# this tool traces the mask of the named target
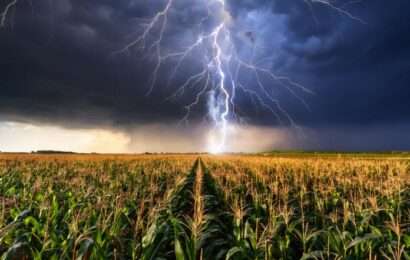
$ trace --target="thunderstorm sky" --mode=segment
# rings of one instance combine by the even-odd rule
[[[26,151],[42,149],[107,152],[171,152],[204,151],[209,123],[206,118],[208,100],[202,97],[191,113],[188,124],[177,125],[185,113],[184,106],[192,102],[198,89],[190,88],[176,99],[166,99],[201,65],[201,52],[195,52],[187,58],[171,82],[168,75],[176,65],[170,62],[161,67],[156,84],[151,94],[146,97],[155,64],[153,57],[132,48],[126,52],[116,53],[143,32],[141,25],[167,4],[162,0],[59,0],[55,1],[20,1],[8,15],[6,23],[0,30],[0,151]],[[227,0],[233,43],[244,60],[248,57],[253,46],[257,46],[259,59],[270,57],[263,65],[274,73],[288,77],[310,89],[314,94],[298,92],[298,98],[275,82],[264,82],[274,91],[275,97],[300,128],[296,129],[286,120],[278,120],[245,93],[238,92],[236,99],[240,126],[233,132],[227,149],[233,151],[257,151],[275,149],[369,150],[410,150],[410,0],[389,0],[335,1],[336,5],[363,21],[355,20],[326,6],[316,3],[309,5],[302,0]],[[195,42],[198,33],[196,26],[206,12],[202,0],[175,0],[161,46],[164,51],[176,51]],[[257,91],[258,87],[254,79],[243,74],[243,80],[248,88]],[[0,10],[3,10],[7,1],[0,1]]]

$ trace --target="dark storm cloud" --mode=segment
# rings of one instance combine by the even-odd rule
[[[35,6],[33,12],[22,7],[17,10],[13,29],[2,29],[0,44],[2,93],[0,97],[2,115],[23,118],[66,121],[71,118],[81,124],[115,123],[124,124],[131,122],[147,121],[160,115],[164,119],[173,118],[179,107],[155,98],[147,99],[144,95],[146,91],[144,82],[146,78],[142,76],[150,73],[132,56],[119,61],[110,58],[111,52],[119,47],[119,40],[128,32],[123,28],[132,17],[127,13],[127,7],[119,4],[115,6],[99,1],[77,2],[66,0],[51,6],[43,5]]]
[[[179,74],[173,85],[166,87],[168,78],[160,77],[155,90],[149,97],[145,96],[153,67],[153,60],[132,49],[128,54],[112,55],[116,51],[134,39],[141,31],[140,24],[163,6],[164,1],[132,0],[111,1],[107,0],[61,0],[56,1],[37,1],[31,6],[23,2],[19,4],[7,27],[0,30],[0,114],[3,119],[43,122],[51,122],[68,126],[94,127],[100,125],[123,127],[135,124],[178,121],[184,113],[183,107],[193,98],[189,93],[181,99],[174,102],[163,101],[183,79]],[[309,111],[299,101],[283,90],[277,92],[282,104],[299,124],[313,128],[342,126],[352,128],[365,129],[374,124],[387,129],[392,125],[407,125],[410,115],[410,2],[405,0],[389,1],[378,0],[353,3],[346,1],[345,9],[366,23],[361,23],[318,3],[309,6],[302,0],[232,0],[228,2],[237,32],[233,36],[237,38],[251,31],[255,41],[263,45],[266,55],[274,55],[272,70],[288,76],[312,89],[316,95],[302,94],[310,106]],[[187,0],[180,0],[172,11],[163,49],[176,50],[194,40],[193,24],[197,23],[204,11],[203,6]],[[268,114],[252,108],[246,97],[239,98],[245,115],[251,124],[269,125],[277,123]],[[196,69],[197,61],[194,56],[182,69],[185,73]],[[247,49],[239,40],[236,47],[246,56]],[[198,115],[203,114],[206,106],[197,108]],[[171,65],[166,63],[161,72],[169,70]]]
[[[360,24],[353,20],[330,15],[331,11],[327,8],[322,7],[316,12],[318,21],[324,21],[319,24],[309,23],[300,18],[300,13],[288,17],[288,40],[285,48],[293,60],[291,66],[294,75],[301,74],[307,83],[316,89],[317,96],[312,99],[313,113],[303,116],[303,120],[308,124],[316,125],[349,124],[357,125],[407,123],[410,113],[410,105],[408,101],[410,96],[409,82],[410,60],[410,35],[406,32],[410,31],[410,3],[406,1],[396,1],[387,3],[384,1],[364,1],[356,6],[352,6],[351,11],[356,17],[360,17],[366,24]],[[281,11],[295,10],[292,6],[280,7]]]

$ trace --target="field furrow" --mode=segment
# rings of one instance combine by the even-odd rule
[[[142,241],[142,248],[140,258],[143,259],[153,259],[160,258],[171,259],[179,254],[183,255],[184,250],[182,242],[188,242],[192,232],[191,232],[189,223],[195,213],[194,207],[196,206],[195,193],[194,187],[195,188],[198,176],[197,171],[199,163],[197,159],[188,175],[169,197],[166,204],[157,214],[156,219],[147,231]]]
[[[224,199],[225,195],[214,179],[209,170],[205,166],[202,160],[200,166],[202,168],[203,174],[203,187],[202,185],[205,220],[201,241],[201,247],[203,251],[204,259],[225,259],[226,255],[233,244],[233,232],[232,213],[229,206]]]

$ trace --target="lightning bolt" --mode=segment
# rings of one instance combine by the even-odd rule
[[[249,37],[253,45],[251,60],[245,60],[240,57],[230,33],[231,16],[227,7],[226,0],[205,0],[206,13],[193,28],[197,28],[200,32],[195,42],[179,51],[175,52],[164,52],[162,47],[168,25],[168,21],[177,0],[165,0],[164,7],[152,17],[142,24],[142,32],[134,39],[117,51],[113,52],[114,55],[128,53],[135,49],[153,58],[154,66],[146,96],[150,95],[158,81],[158,76],[162,67],[166,62],[175,61],[175,65],[169,76],[167,85],[171,84],[172,80],[176,77],[181,67],[194,52],[199,50],[203,53],[202,70],[188,77],[167,100],[174,100],[185,94],[186,88],[193,88],[197,92],[192,102],[184,106],[186,111],[180,123],[188,124],[190,116],[194,107],[200,104],[200,100],[208,93],[208,117],[212,119],[214,126],[210,133],[211,138],[207,149],[214,153],[225,152],[230,131],[230,121],[235,120],[239,122],[244,121],[238,114],[240,107],[236,104],[235,99],[238,91],[248,95],[256,108],[261,108],[271,113],[278,122],[282,124],[286,122],[296,129],[301,129],[275,96],[275,86],[282,87],[298,100],[310,111],[309,105],[300,94],[314,94],[311,90],[288,77],[275,74],[270,68],[262,64],[273,64],[274,57],[266,57],[255,61],[254,53],[258,48],[255,43],[254,35]],[[314,14],[314,5],[322,5],[348,18],[366,24],[363,20],[353,15],[344,8],[349,5],[360,3],[361,0],[348,1],[341,5],[335,0],[299,0],[304,2],[312,13],[314,20],[318,22],[317,18]],[[0,13],[0,27],[4,27],[11,11],[16,9],[20,0],[9,0]],[[253,77],[253,84],[243,82],[242,72]],[[209,32],[203,28],[206,23],[216,19],[216,21]],[[257,85],[258,91],[249,86]],[[152,36],[155,40],[149,41]]]
[[[206,14],[201,18],[198,24],[191,26],[199,31],[198,36],[194,42],[180,51],[172,52],[163,50],[163,42],[166,35],[169,19],[176,4],[177,0],[165,0],[163,8],[141,24],[142,29],[138,36],[113,54],[130,53],[133,49],[145,54],[144,58],[150,57],[154,60],[153,72],[151,77],[146,95],[150,95],[158,81],[158,76],[164,64],[168,62],[175,62],[174,67],[169,76],[167,86],[171,83],[189,57],[193,56],[195,51],[199,51],[204,55],[201,60],[202,69],[188,77],[167,100],[173,100],[183,96],[188,88],[194,89],[196,94],[192,102],[184,106],[186,111],[180,123],[188,124],[193,108],[198,105],[203,97],[208,97],[208,112],[207,117],[212,119],[214,127],[210,132],[209,151],[220,153],[226,151],[231,121],[244,122],[238,113],[241,109],[235,101],[238,91],[248,95],[255,107],[259,107],[271,113],[280,124],[287,123],[298,130],[299,128],[297,124],[283,107],[275,96],[276,92],[274,86],[282,87],[298,100],[309,110],[309,106],[301,94],[314,94],[311,90],[287,77],[275,74],[270,67],[263,64],[273,64],[273,57],[266,57],[255,61],[254,52],[258,50],[253,34],[249,36],[253,46],[251,59],[247,60],[241,58],[231,37],[231,32],[230,24],[232,19],[225,0],[209,0],[205,1]],[[355,0],[339,5],[333,0],[301,0],[310,8],[316,22],[318,18],[314,16],[314,4],[325,6],[342,15],[362,23],[366,23],[346,10],[346,6],[360,2],[360,0]],[[11,12],[17,7],[19,0],[9,0],[0,14],[0,27],[4,27]],[[245,82],[241,74],[245,73],[253,78],[253,83]],[[211,22],[213,26],[209,31],[204,28],[206,24]],[[257,90],[253,89],[256,84]]]
[[[225,0],[205,0],[206,14],[201,18],[198,24],[191,26],[200,32],[194,42],[181,51],[173,52],[163,50],[163,42],[166,35],[169,19],[176,4],[176,0],[166,0],[162,9],[142,24],[142,29],[138,36],[113,54],[129,53],[134,49],[154,59],[154,67],[146,96],[150,95],[158,81],[158,76],[163,65],[168,62],[176,62],[174,67],[167,80],[169,86],[189,57],[193,56],[194,52],[199,51],[203,54],[201,61],[202,69],[188,77],[167,100],[176,99],[185,94],[187,88],[195,89],[196,94],[191,103],[185,105],[186,112],[180,123],[187,124],[193,108],[198,105],[204,96],[208,96],[208,112],[207,117],[212,119],[214,126],[210,134],[213,138],[209,141],[208,150],[217,153],[226,152],[231,120],[243,121],[238,113],[240,107],[236,104],[235,100],[238,90],[250,97],[254,105],[270,112],[279,123],[284,123],[284,119],[293,127],[300,129],[288,112],[284,109],[275,95],[275,86],[282,87],[298,100],[309,110],[309,106],[301,94],[314,94],[311,90],[287,77],[275,74],[270,67],[263,64],[273,64],[273,57],[265,57],[259,60],[255,60],[254,53],[258,48],[253,35],[248,36],[253,46],[251,59],[247,60],[241,58],[231,37],[231,31],[230,24],[232,19]],[[338,6],[337,1],[329,0],[300,0],[307,4],[312,13],[315,4],[326,6],[332,10],[351,19],[364,23],[361,19],[353,15],[344,8],[348,5],[357,3],[361,0],[354,0]],[[0,14],[0,27],[4,27],[11,11],[17,7],[19,0],[10,0]],[[240,75],[244,73],[252,77],[253,84],[246,83]],[[205,24],[212,22],[211,30],[204,29]],[[252,89],[255,84],[258,90]]]
[[[223,108],[222,112],[219,117],[216,121],[217,125],[220,125],[220,134],[221,136],[219,144],[216,147],[213,143],[209,149],[213,152],[219,153],[223,152],[226,144],[226,140],[228,128],[227,118],[230,112],[229,108],[230,94],[227,90],[225,84],[226,75],[223,68],[222,61],[222,48],[219,43],[218,39],[221,33],[225,26],[225,20],[215,29],[214,34],[213,47],[216,51],[215,60],[217,73],[219,77],[219,81],[218,86],[220,90],[224,95],[223,104]],[[225,4],[223,0],[219,0],[224,8]],[[224,10],[225,13],[225,7]]]
[[[351,14],[351,13],[344,9],[347,5],[356,4],[361,2],[361,0],[351,1],[345,3],[341,6],[339,6],[334,3],[336,1],[326,0],[303,0],[311,9],[312,11],[313,7],[313,4],[319,4],[328,7],[338,13],[363,24],[367,24],[361,19]],[[315,20],[317,21],[317,19],[315,16]]]
[[[166,100],[176,100],[185,94],[188,88],[194,89],[196,94],[192,102],[184,106],[186,111],[180,123],[188,124],[193,108],[199,104],[202,98],[208,97],[208,112],[207,117],[212,119],[214,126],[211,130],[208,150],[214,153],[226,152],[231,121],[243,121],[238,113],[240,108],[235,101],[238,90],[250,97],[255,107],[259,107],[271,113],[278,122],[282,124],[287,123],[297,129],[301,129],[275,96],[276,92],[274,86],[281,87],[298,100],[309,110],[311,109],[301,94],[314,94],[311,90],[288,77],[275,74],[268,65],[273,63],[273,57],[265,57],[256,61],[254,53],[258,48],[252,35],[250,36],[253,46],[251,59],[246,60],[242,59],[235,47],[230,31],[231,16],[227,7],[226,0],[212,0],[206,1],[206,15],[200,19],[199,23],[191,27],[199,30],[196,40],[191,44],[176,52],[164,52],[162,46],[168,24],[168,19],[175,4],[175,0],[166,0],[163,9],[158,12],[144,24],[143,29],[137,38],[116,52],[121,53],[129,52],[133,48],[146,53],[151,53],[155,64],[151,78],[147,95],[151,93],[158,79],[158,75],[163,65],[167,62],[174,62],[174,66],[169,76],[167,86],[171,83],[189,57],[193,56],[195,51],[200,51],[203,55],[201,71],[192,73]],[[357,3],[357,0],[340,5],[336,5],[334,1],[328,0],[300,0],[306,3],[312,13],[316,4],[328,7],[332,10],[351,19],[364,23],[365,22],[344,9],[346,5]],[[250,75],[253,80],[253,84],[244,81],[242,74]],[[204,24],[213,20],[212,28],[208,31],[203,28]],[[156,39],[147,46],[147,42],[152,35]],[[258,89],[253,89],[254,85]]]
[[[11,11],[12,10],[17,6],[18,2],[18,0],[12,0],[6,5],[4,9],[0,14],[0,27],[4,27],[6,23],[7,19],[8,16]]]

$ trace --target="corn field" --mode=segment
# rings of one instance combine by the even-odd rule
[[[410,159],[390,156],[300,156],[238,155],[215,156],[207,155],[143,155],[129,156],[99,155],[0,155],[0,259],[188,259],[362,259],[410,259]]]

